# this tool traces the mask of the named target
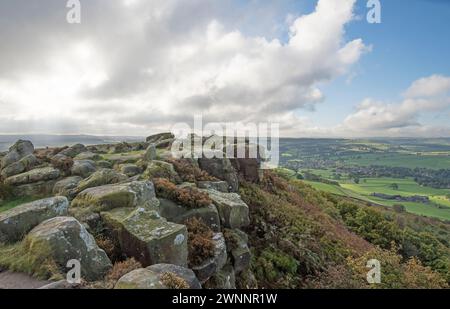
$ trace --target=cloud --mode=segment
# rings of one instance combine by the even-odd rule
[[[345,40],[345,27],[353,18],[353,8],[356,0],[319,0],[314,12],[295,18],[288,18],[289,24],[285,30],[289,39],[282,39],[278,25],[272,25],[278,30],[269,32],[265,19],[258,24],[251,6],[239,16],[231,16],[229,8],[238,9],[238,2],[195,0],[187,1],[165,0],[104,1],[94,0],[82,3],[82,25],[70,25],[65,22],[66,8],[58,1],[2,1],[0,12],[9,18],[0,19],[0,38],[3,42],[0,60],[0,96],[6,111],[0,115],[0,132],[11,131],[12,127],[21,130],[19,124],[29,120],[33,126],[24,126],[23,130],[29,129],[40,121],[39,130],[54,133],[70,131],[82,133],[143,135],[158,128],[167,128],[175,122],[191,119],[201,113],[207,121],[266,121],[270,119],[291,119],[299,109],[312,109],[325,99],[317,85],[347,73],[368,49],[361,39]],[[258,31],[248,31],[248,25],[239,24],[242,19],[250,19]]]
[[[432,97],[442,95],[448,93],[450,90],[450,77],[439,75],[432,75],[432,76],[420,79],[416,81],[408,88],[404,94],[404,97],[409,98],[428,97]]]
[[[450,105],[450,96],[445,94],[450,90],[450,78],[443,76],[434,75],[414,81],[404,94],[404,99],[398,103],[388,103],[368,98],[358,105],[355,112],[347,116],[339,130],[348,134],[363,136],[377,135],[390,136],[414,136],[428,133],[432,135],[447,133],[450,131],[449,127],[441,127],[425,126],[421,124],[420,118],[427,113],[445,111]]]

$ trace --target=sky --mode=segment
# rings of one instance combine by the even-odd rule
[[[0,0],[0,134],[38,134],[146,135],[167,130],[177,123],[192,123],[194,116],[203,116],[203,122],[279,123],[282,137],[450,137],[450,34],[450,0],[381,0],[381,24],[368,24],[366,17],[368,0],[177,0],[81,0],[81,24],[69,24],[65,18],[69,11],[64,0]]]

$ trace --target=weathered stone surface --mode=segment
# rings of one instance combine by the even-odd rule
[[[187,266],[187,231],[186,226],[168,222],[156,212],[143,208],[139,208],[130,212],[130,209],[124,208],[119,208],[106,212],[102,212],[101,215],[107,226],[114,230],[117,235],[121,247],[121,251],[130,256],[135,257],[144,266],[161,263],[165,263],[183,266]]]
[[[98,247],[92,235],[90,235],[84,226],[74,218],[70,217],[56,217],[45,221],[34,228],[27,236],[27,240],[30,244],[30,249],[33,253],[33,246],[44,246],[50,248],[50,254],[54,261],[61,267],[66,267],[67,262],[72,259],[77,259],[81,264],[81,272],[83,279],[90,281],[101,279],[112,266],[111,262],[104,251]]]
[[[51,180],[47,181],[43,181],[27,184],[15,186],[13,188],[13,192],[14,196],[19,197],[26,197],[31,196],[40,197],[44,197],[52,195],[53,188],[56,182],[56,180]]]
[[[214,158],[210,159],[204,158],[200,158],[198,161],[201,169],[209,173],[210,175],[223,180],[227,182],[231,192],[239,192],[239,183],[237,173],[233,166],[228,158]]]
[[[60,154],[74,158],[81,153],[86,152],[88,151],[86,147],[84,145],[80,144],[77,144],[65,149],[58,154]]]
[[[63,196],[65,196],[72,199],[76,193],[76,189],[79,183],[83,180],[81,177],[77,176],[71,176],[73,177],[68,177],[56,182],[53,188],[53,194]]]
[[[94,161],[100,159],[100,156],[98,154],[88,151],[87,152],[83,152],[77,155],[74,159],[77,160],[92,160]]]
[[[90,160],[76,160],[78,161],[74,161],[74,165],[71,169],[71,174],[75,176],[79,176],[83,178],[86,178],[93,174],[97,169],[96,168],[95,162]]]
[[[251,259],[251,254],[250,250],[248,246],[248,236],[242,231],[237,229],[230,231],[234,240],[235,240],[234,246],[229,245],[228,247],[231,252],[231,255],[235,272],[239,273],[249,268]]]
[[[9,177],[5,181],[6,184],[13,185],[20,185],[33,183],[37,182],[57,179],[60,175],[60,171],[52,167],[45,167],[43,168],[33,169],[33,170],[17,175]]]
[[[40,223],[50,218],[58,216],[66,215],[69,205],[67,198],[63,197],[55,197],[51,198],[40,200],[18,206],[6,212],[0,213],[0,242],[16,242],[23,238],[25,234]]]
[[[142,172],[141,168],[134,164],[124,164],[119,166],[119,169],[121,173],[127,175],[125,176],[131,177],[135,176],[141,173],[143,173]]]
[[[198,188],[205,189],[212,189],[220,192],[227,193],[229,192],[229,186],[227,182],[223,181],[198,181],[197,184]]]
[[[155,145],[154,144],[150,144],[146,150],[144,154],[143,159],[146,161],[151,161],[156,159],[157,158],[157,154]]]
[[[60,153],[51,157],[51,163],[53,166],[54,167],[66,172],[70,171],[70,170],[74,164],[73,158],[70,157],[62,154]]]
[[[159,201],[156,198],[154,187],[152,182],[148,181],[134,181],[134,182],[101,186],[87,189],[78,194],[76,198],[72,201],[71,208],[89,208],[90,211],[95,212],[99,212],[109,210],[116,208],[131,207],[129,208],[142,207],[154,208],[159,205]]]
[[[207,192],[214,203],[217,206],[222,224],[228,228],[238,228],[248,226],[250,222],[249,217],[249,210],[248,205],[243,202],[241,198],[238,194],[234,193],[224,193],[214,190],[202,190]]]
[[[155,148],[160,149],[166,149],[170,147],[174,141],[173,137],[168,139],[161,140],[159,141],[154,143],[155,147]]]
[[[218,272],[211,277],[205,284],[205,288],[210,289],[236,289],[236,283],[235,272],[232,266],[230,265],[226,265]]]
[[[113,289],[168,289],[160,280],[160,276],[152,270],[143,268],[134,270],[120,278]]]
[[[162,161],[152,160],[154,161],[149,162],[147,166],[147,168],[143,174],[144,179],[149,179],[149,180],[157,178],[166,178],[174,182],[178,183],[182,182],[179,176],[175,170],[173,165],[169,163]]]
[[[109,161],[114,165],[117,164],[135,163],[141,159],[142,158],[142,154],[116,154],[112,155],[109,155],[105,158]]]
[[[160,276],[166,273],[172,273],[185,280],[188,285],[190,289],[202,289],[201,285],[194,272],[190,269],[176,265],[170,264],[156,264],[146,268],[156,273]]]
[[[164,133],[163,133],[152,135],[146,138],[146,141],[149,143],[156,143],[165,140],[169,139],[173,139],[175,137],[172,133],[168,132]]]
[[[34,146],[33,145],[30,141],[18,140],[16,143],[9,148],[9,152],[2,158],[0,166],[3,169],[13,163],[14,163],[27,156],[33,154],[34,150]]]
[[[194,209],[190,209],[186,207],[177,204],[169,200],[163,199],[159,199],[160,201],[159,212],[161,216],[165,218],[169,221],[182,224],[191,218],[195,218],[200,219],[207,225],[215,232],[220,232],[220,220],[217,208],[213,205],[206,207]]]
[[[92,174],[87,178],[83,180],[78,184],[77,188],[77,192],[80,192],[86,189],[90,188],[95,187],[122,182],[128,179],[126,175],[119,173],[114,170],[110,169],[100,169]]]
[[[113,164],[111,162],[103,160],[99,161],[97,161],[96,164],[99,168],[112,168],[113,166]]]
[[[207,260],[200,265],[192,267],[192,269],[196,274],[198,279],[202,282],[206,282],[207,280],[221,269],[223,268],[227,261],[227,250],[225,241],[224,237],[222,233],[214,233],[213,240],[215,244],[215,252],[214,257]]]
[[[12,176],[22,173],[31,169],[38,164],[38,161],[36,157],[32,154],[31,154],[24,157],[18,161],[9,165],[2,170],[1,172],[1,176],[5,179]]]

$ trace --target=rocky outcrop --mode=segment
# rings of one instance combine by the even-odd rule
[[[222,225],[225,227],[234,229],[235,228],[239,228],[247,226],[250,222],[249,217],[249,210],[248,205],[243,202],[241,198],[238,194],[234,193],[225,193],[214,190],[202,190],[207,193],[217,207],[220,217]]]
[[[146,142],[151,143],[149,144],[154,144],[165,140],[172,139],[175,137],[172,133],[168,132],[169,133],[163,133],[152,135],[146,138]]]
[[[232,165],[230,160],[227,158],[214,158],[210,159],[206,158],[200,158],[198,161],[201,169],[205,171],[210,175],[227,182],[229,186],[230,191],[234,192],[238,192],[239,188],[239,182],[236,170]]]
[[[11,164],[7,166],[1,170],[1,176],[3,179],[28,171],[37,165],[38,165],[39,161],[38,160],[33,154],[30,154]]]
[[[69,203],[66,197],[55,197],[36,201],[22,205],[0,214],[0,243],[9,243],[21,240],[29,231],[40,223],[50,218],[66,215],[69,207]]]
[[[188,253],[187,248],[187,230],[185,226],[169,222],[163,218],[155,211],[144,208],[139,208],[133,211],[127,208],[118,208],[113,210],[101,213],[102,218],[108,227],[113,230],[120,243],[121,251],[128,256],[132,256],[144,266],[161,263],[167,263],[182,266],[186,266]]]
[[[81,265],[81,272],[83,279],[90,281],[101,279],[112,266],[111,262],[104,251],[98,247],[92,235],[90,235],[84,226],[74,218],[70,217],[56,217],[45,221],[38,225],[28,234],[27,239],[31,252],[33,252],[33,247],[37,246],[49,248],[51,257],[60,267],[65,268],[68,261],[72,259],[78,260]]]
[[[8,153],[3,157],[1,161],[0,168],[3,169],[29,155],[33,154],[34,150],[34,148],[33,144],[29,141],[18,140],[14,145],[10,147]]]

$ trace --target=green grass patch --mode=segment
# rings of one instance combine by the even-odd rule
[[[0,245],[0,266],[14,272],[18,272],[25,273],[41,280],[59,280],[63,278],[59,268],[51,257],[51,249],[39,241],[38,243],[30,241],[26,238],[22,241],[12,245]]]
[[[36,200],[41,199],[38,197],[21,197],[19,198],[14,198],[0,203],[0,212],[2,212],[6,211],[23,204],[35,201]]]

